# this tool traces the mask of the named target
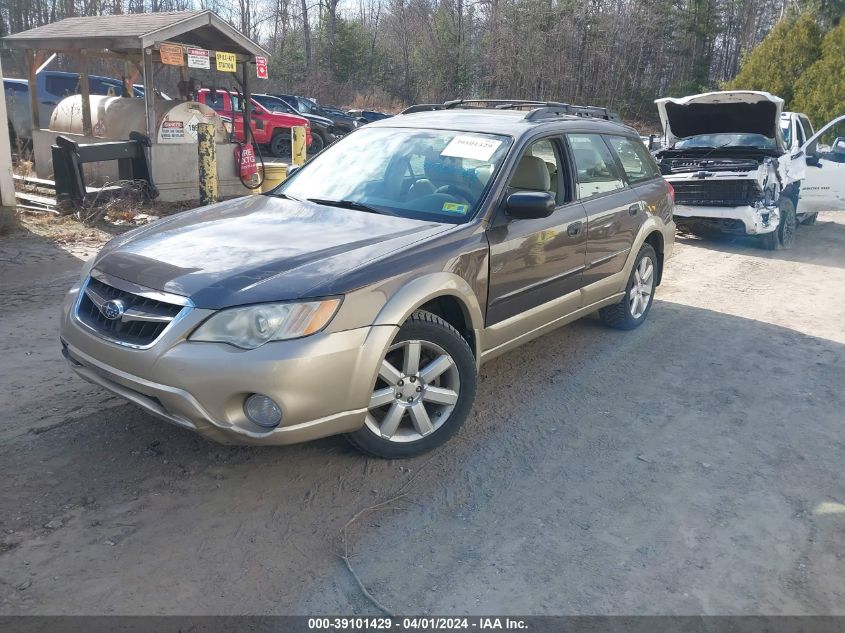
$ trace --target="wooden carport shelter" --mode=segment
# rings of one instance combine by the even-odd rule
[[[156,123],[153,66],[161,61],[160,48],[162,44],[176,44],[209,50],[211,69],[215,68],[217,51],[235,54],[240,73],[244,104],[250,103],[249,78],[249,67],[254,65],[256,56],[267,56],[267,52],[259,45],[241,33],[210,10],[204,11],[149,13],[67,18],[57,22],[4,37],[1,44],[6,48],[24,50],[27,56],[33,129],[41,129],[36,72],[46,53],[61,53],[73,56],[78,60],[82,101],[83,129],[86,136],[92,136],[88,59],[92,57],[123,59],[127,78],[140,73],[143,78],[147,133],[154,144],[156,136]],[[249,108],[245,107],[246,129],[250,129],[249,122]],[[132,95],[132,85],[124,87]],[[130,72],[133,65],[139,72]],[[184,79],[186,67],[182,66]]]

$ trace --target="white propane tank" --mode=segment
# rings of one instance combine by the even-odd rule
[[[224,143],[228,139],[222,120],[212,108],[200,103],[165,100],[157,98],[155,102],[156,124],[154,143],[171,144],[194,144],[197,139],[197,124],[204,122],[214,124],[216,131],[216,143]],[[113,140],[127,140],[131,131],[145,133],[146,127],[144,99],[112,96],[90,95],[90,102],[92,124],[94,137]],[[53,111],[50,121],[50,131],[60,133],[83,134],[81,95],[73,95],[62,100]]]

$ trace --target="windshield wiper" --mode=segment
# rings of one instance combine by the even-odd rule
[[[336,200],[313,198],[308,198],[307,200],[314,203],[329,206],[378,214],[382,214],[384,212],[359,202],[348,200]]]
[[[298,202],[301,202],[302,200],[284,193],[279,192],[281,193],[273,194],[272,193],[273,196]]]

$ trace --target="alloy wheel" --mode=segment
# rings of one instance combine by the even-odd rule
[[[426,340],[407,340],[391,346],[382,362],[366,416],[366,425],[375,435],[392,442],[412,442],[432,434],[446,422],[454,409],[460,395],[460,378],[455,360],[440,346]]]
[[[629,292],[628,299],[629,308],[631,315],[634,319],[638,319],[642,317],[648,307],[650,299],[654,289],[654,265],[652,259],[647,255],[642,257],[634,272],[634,278]]]

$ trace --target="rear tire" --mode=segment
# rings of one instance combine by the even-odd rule
[[[401,327],[385,356],[374,387],[366,422],[362,428],[345,436],[353,446],[365,453],[387,459],[410,457],[433,449],[445,443],[462,426],[472,407],[476,390],[477,379],[475,358],[469,344],[457,330],[441,318],[429,312],[416,311]]]
[[[632,330],[644,322],[651,308],[656,287],[658,259],[655,250],[650,244],[646,243],[640,249],[631,271],[624,295],[618,303],[599,309],[599,317],[607,325],[614,328],[624,330]]]

